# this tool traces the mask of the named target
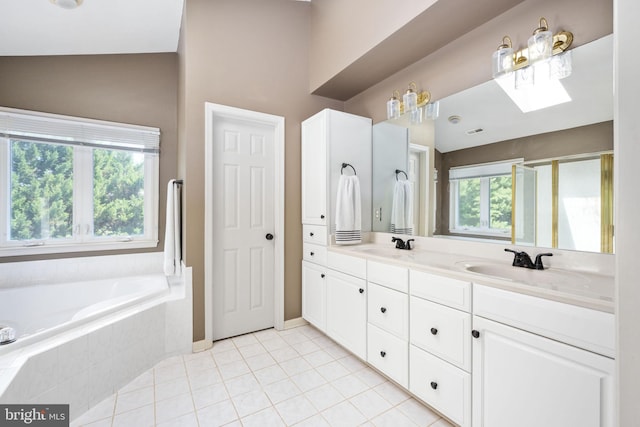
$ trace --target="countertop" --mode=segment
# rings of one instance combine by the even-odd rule
[[[549,268],[542,271],[510,266],[509,262],[500,262],[492,259],[432,251],[422,249],[402,250],[382,244],[369,243],[365,244],[345,246],[335,245],[328,247],[329,251],[407,267],[413,269],[438,274],[471,282],[556,301],[610,313],[614,313],[614,277],[588,272]],[[469,271],[475,269],[485,269],[496,275]]]

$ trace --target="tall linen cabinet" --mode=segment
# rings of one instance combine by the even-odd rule
[[[351,175],[355,172],[359,179],[361,192],[362,230],[363,234],[371,230],[371,205],[372,193],[371,186],[372,152],[371,145],[372,119],[329,109],[325,109],[302,122],[301,151],[301,167],[303,246],[302,279],[302,314],[305,319],[321,330],[331,334],[327,329],[327,315],[330,325],[337,309],[334,302],[327,300],[327,285],[337,273],[329,268],[327,257],[327,246],[331,243],[332,235],[335,230],[335,212],[338,181],[341,173]],[[354,288],[358,293],[361,288],[354,275]],[[348,276],[339,280],[349,280]],[[351,166],[342,168],[345,163]]]

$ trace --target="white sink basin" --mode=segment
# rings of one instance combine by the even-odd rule
[[[595,283],[586,275],[570,271],[552,268],[543,270],[537,270],[500,264],[485,262],[466,261],[457,263],[463,270],[468,272],[535,286],[552,290],[577,292],[584,295],[599,293],[594,289],[600,287]]]

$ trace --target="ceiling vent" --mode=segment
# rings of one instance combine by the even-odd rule
[[[474,129],[468,130],[465,132],[467,135],[472,135],[484,132],[484,129],[482,128],[478,128]]]

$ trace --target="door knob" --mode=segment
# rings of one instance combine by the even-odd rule
[[[313,234],[315,233],[311,232],[308,234],[312,237],[315,235]]]
[[[439,385],[435,382],[431,382],[430,385],[433,390],[436,390],[438,386]]]
[[[325,215],[320,215],[320,218],[323,219],[325,218]]]
[[[438,333],[438,329],[436,328],[431,328],[430,331],[433,335],[436,335]]]
[[[381,307],[380,310],[383,314],[384,313],[388,310],[384,307]]]
[[[480,334],[480,332],[476,330],[472,330],[472,336],[475,338],[479,338]]]
[[[273,234],[269,233],[267,234],[265,235],[267,236],[265,236],[267,240],[273,240],[274,237]]]
[[[364,289],[363,288],[359,288],[359,292],[360,294],[364,293]]]
[[[386,356],[386,352],[384,351],[380,351],[380,353],[381,357],[385,358],[384,357]]]

